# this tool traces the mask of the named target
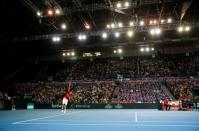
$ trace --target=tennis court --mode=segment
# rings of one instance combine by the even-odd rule
[[[146,109],[148,110],[127,109],[119,110],[121,109],[111,110],[100,110],[102,109],[84,110],[86,109],[80,110],[74,109],[68,110],[65,114],[58,110],[55,109],[51,110],[28,110],[6,111],[0,111],[0,131],[28,131],[26,130],[33,131],[65,131],[69,130],[76,131],[128,131],[132,130],[137,131],[148,131],[152,130],[171,131],[171,130],[176,131],[199,131],[199,112],[195,111],[164,111],[152,110]]]

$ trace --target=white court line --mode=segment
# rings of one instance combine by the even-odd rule
[[[130,123],[134,121],[110,121],[104,120],[106,121],[102,120],[36,120],[38,121],[51,122],[98,122],[102,123],[100,122],[109,123],[119,123],[117,122],[122,123]]]
[[[18,124],[25,125],[59,125],[74,126],[131,126],[144,127],[142,126],[147,127],[186,127],[199,128],[199,125],[157,125],[141,124],[117,124],[119,123],[111,124],[101,124],[97,123],[89,124],[91,123],[85,124],[75,124],[59,123],[20,123]]]
[[[96,122],[103,123],[101,122],[108,123],[125,123],[138,122],[138,118],[136,122],[136,120],[134,121],[114,121],[100,120],[36,120],[41,122],[43,121],[46,122]],[[139,121],[139,123],[156,123],[154,122],[159,123],[189,123],[187,124],[192,123],[194,124],[195,123],[199,123],[199,122],[195,122],[181,121]]]
[[[152,122],[161,123],[199,123],[199,122],[195,122],[181,121],[139,121],[139,122],[143,123],[141,122],[146,123],[154,123]]]
[[[80,112],[82,111],[76,111],[78,112],[74,112],[65,114],[61,113],[63,114],[57,114],[52,116],[42,117],[32,119],[21,121],[11,123],[13,124],[20,124],[26,122],[34,121],[44,119],[55,117],[65,115],[70,115],[75,114]]]
[[[138,122],[138,116],[136,111],[135,114],[135,122]]]

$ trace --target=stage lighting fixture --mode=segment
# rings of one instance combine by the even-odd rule
[[[48,10],[48,15],[51,15],[49,16],[53,15],[53,11],[52,10]]]
[[[151,35],[159,35],[161,33],[161,29],[159,28],[154,28],[156,29],[151,29],[150,32]]]
[[[146,49],[145,47],[145,51],[148,52],[150,52],[148,51],[150,50],[148,46]]]
[[[124,5],[125,7],[129,7],[129,2],[127,0]]]
[[[161,21],[162,25],[165,21],[163,18]]]
[[[70,56],[70,53],[68,51],[67,56]]]
[[[71,56],[75,56],[75,52],[71,52]]]
[[[116,7],[117,5],[117,8],[121,8],[121,3],[117,3]]]
[[[111,25],[111,28],[115,28],[115,24],[113,22]]]
[[[37,13],[37,16],[41,16],[41,12],[39,10]]]
[[[190,27],[188,26],[186,26],[185,29],[185,31],[190,31]]]
[[[144,26],[144,21],[140,21],[140,26]]]
[[[153,29],[151,29],[150,32],[151,35],[154,35],[155,34],[155,30]]]
[[[63,23],[61,26],[62,30],[65,30],[66,28],[66,24]]]
[[[129,23],[129,24],[131,27],[135,25],[134,24],[131,20]]]
[[[160,28],[156,28],[155,31],[156,35],[159,35],[161,33],[161,29]]]
[[[82,35],[79,35],[78,38],[80,40],[82,40]]]
[[[83,35],[82,38],[84,40],[88,39],[87,38],[86,35]]]
[[[110,29],[110,25],[109,24],[106,26],[109,30]]]
[[[183,31],[183,27],[181,26],[179,27],[178,28],[178,32],[182,32]]]
[[[124,51],[122,49],[118,49],[118,53],[120,54]]]
[[[53,42],[56,42],[57,40],[56,36],[55,38],[54,36],[52,39]]]
[[[55,42],[59,42],[61,39],[62,38],[56,36],[52,38],[52,41]]]
[[[133,31],[128,31],[127,33],[128,37],[132,37],[133,35]]]
[[[86,29],[90,29],[90,25],[86,24],[85,27]]]
[[[58,9],[56,9],[55,12],[55,14],[59,15],[60,14],[60,10]]]
[[[120,35],[120,33],[119,32],[115,32],[115,36],[117,39]]]
[[[78,38],[81,42],[81,40],[86,40],[87,39],[86,35],[81,35],[81,33],[78,37]]]
[[[120,21],[118,24],[119,29],[120,28],[124,26],[123,25]]]
[[[104,32],[102,35],[102,38],[105,39],[107,38],[107,33]]]
[[[168,18],[167,23],[171,23],[172,21],[172,19],[170,18]]]

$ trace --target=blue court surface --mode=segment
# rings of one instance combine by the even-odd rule
[[[158,130],[163,131],[199,131],[199,112],[195,111],[169,111],[147,110],[126,109],[120,110],[121,109],[111,110],[100,109],[86,110],[68,110],[65,114],[58,110],[55,109],[51,110],[27,110],[5,111],[0,111],[0,131],[154,131]]]

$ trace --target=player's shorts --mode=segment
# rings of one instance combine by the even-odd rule
[[[62,103],[63,105],[67,105],[68,103],[68,99],[64,98],[63,97]]]

